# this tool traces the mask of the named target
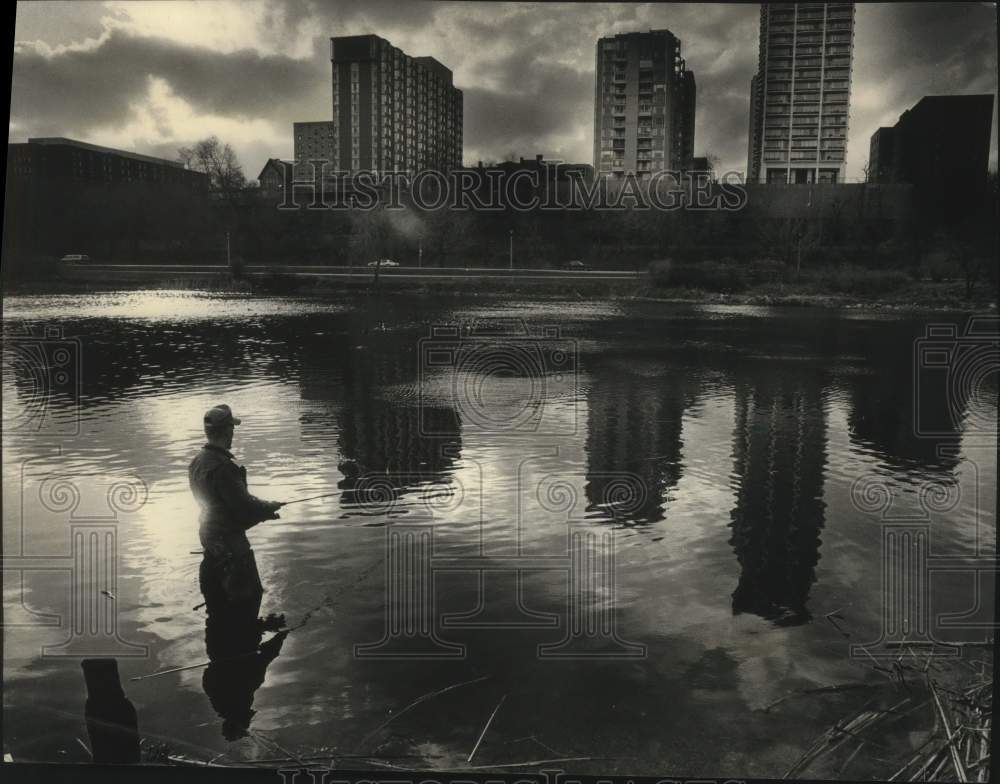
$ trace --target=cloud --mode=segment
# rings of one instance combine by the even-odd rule
[[[11,100],[12,129],[20,137],[58,135],[148,152],[174,141],[185,143],[213,134],[232,142],[250,169],[270,156],[291,154],[291,120],[329,116],[330,101],[324,64],[246,49],[223,53],[206,48],[179,44],[162,38],[138,36],[121,29],[110,29],[96,42],[53,50],[38,44],[16,44]],[[264,140],[272,149],[262,150]]]
[[[133,101],[145,91],[149,77],[164,79],[176,93],[196,107],[241,119],[282,119],[307,108],[318,94],[328,94],[322,85],[324,72],[311,60],[299,60],[279,55],[263,55],[249,48],[223,54],[203,47],[181,45],[160,38],[135,36],[120,30],[111,30],[96,45],[53,52],[28,44],[16,44],[12,94],[12,115],[32,115],[39,121],[85,129],[128,117]]]
[[[511,154],[532,158],[537,152],[553,158],[588,161],[592,154],[580,155],[580,148],[590,145],[591,133],[581,134],[576,109],[585,100],[593,100],[593,76],[569,69],[552,68],[528,90],[502,91],[486,88],[464,90],[466,154],[466,161],[501,159]]]
[[[997,88],[996,10],[983,3],[887,3],[883,4],[858,4],[857,11],[848,150],[848,174],[858,177],[869,155],[870,137],[881,126],[894,124],[902,113],[913,106],[925,95],[990,93],[995,95]],[[992,162],[996,161],[996,105],[994,101]]]
[[[9,136],[68,135],[99,143],[132,139],[133,147],[150,153],[189,133],[230,138],[250,171],[270,156],[291,155],[291,122],[329,118],[329,37],[376,32],[411,55],[431,55],[453,69],[456,85],[465,92],[464,148],[466,161],[538,154],[575,161],[591,162],[595,44],[599,37],[620,32],[667,28],[681,39],[683,56],[696,77],[698,94],[695,153],[719,156],[721,168],[741,170],[745,167],[750,79],[757,67],[759,7],[745,4],[469,3],[374,0],[261,0],[198,2],[48,3],[44,16],[35,8],[18,13]],[[982,3],[858,4],[847,175],[859,177],[873,130],[894,120],[926,94],[996,92],[995,10]]]

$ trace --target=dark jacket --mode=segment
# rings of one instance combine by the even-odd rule
[[[189,481],[192,492],[201,507],[199,535],[206,552],[246,553],[250,548],[244,531],[264,520],[277,518],[270,504],[249,494],[245,468],[237,464],[232,454],[228,450],[207,443],[189,465]]]

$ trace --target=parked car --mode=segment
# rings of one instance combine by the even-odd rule
[[[371,262],[366,266],[371,267],[397,267],[400,265],[398,263],[390,259],[378,259]]]
[[[66,254],[60,260],[61,262],[69,264],[85,264],[90,262],[90,256],[83,254]]]
[[[562,266],[563,269],[568,270],[582,270],[586,269],[586,265],[582,261],[578,260],[570,260],[572,261],[565,262]]]

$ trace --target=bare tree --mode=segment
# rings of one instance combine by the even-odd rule
[[[208,174],[211,189],[226,195],[231,195],[247,187],[247,181],[236,155],[229,143],[222,143],[215,135],[197,142],[191,147],[186,147],[178,149],[178,159],[189,169]]]

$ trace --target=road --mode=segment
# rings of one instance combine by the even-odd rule
[[[632,271],[606,270],[515,269],[501,268],[430,268],[397,267],[380,269],[381,278],[426,280],[435,279],[483,279],[506,278],[587,282],[598,280],[633,280],[644,274]],[[155,277],[166,275],[190,276],[225,274],[229,268],[225,265],[105,264],[90,264],[72,266],[73,273],[102,272]],[[374,269],[365,267],[351,269],[314,265],[282,265],[278,266],[248,265],[245,271],[250,275],[265,275],[273,273],[292,276],[354,280],[374,279]]]

